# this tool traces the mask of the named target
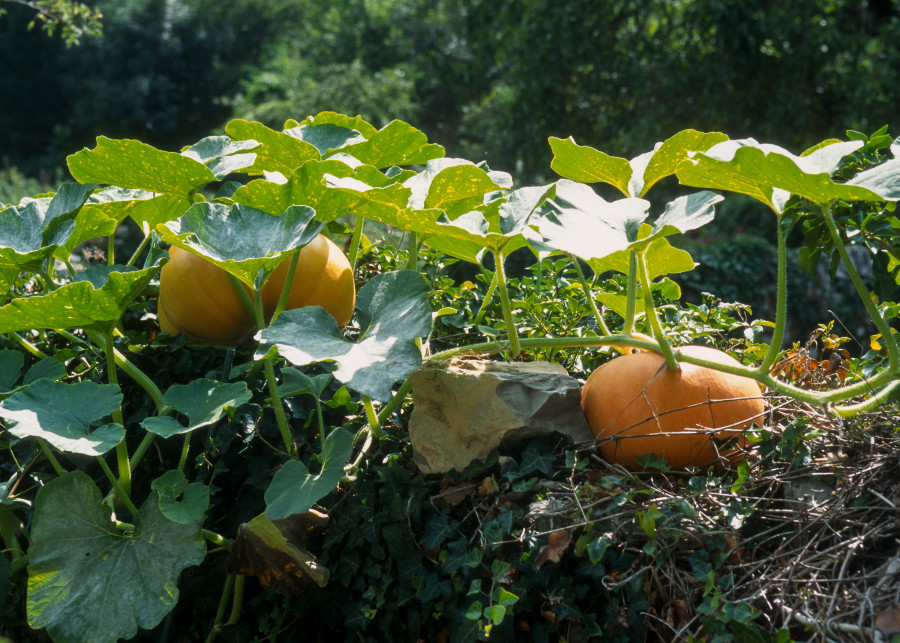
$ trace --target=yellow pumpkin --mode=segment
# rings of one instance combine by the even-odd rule
[[[605,460],[633,469],[639,469],[637,458],[652,454],[666,459],[672,468],[681,470],[729,461],[738,461],[743,457],[741,448],[746,445],[745,431],[753,423],[762,425],[765,407],[759,386],[754,380],[683,362],[678,370],[669,368],[663,356],[655,352],[640,352],[620,356],[602,365],[589,376],[582,390],[582,405],[588,424],[597,440],[601,455]],[[738,361],[721,351],[702,346],[687,346],[679,349],[683,354],[721,364],[739,365]],[[724,452],[718,446],[726,440],[732,443]]]
[[[256,325],[235,291],[226,271],[197,255],[174,246],[169,249],[170,259],[161,270],[158,315],[161,330],[173,334],[183,332],[193,341],[225,345],[239,345],[248,341],[257,330]],[[340,326],[345,326],[351,319],[355,303],[355,288],[351,264],[339,248],[327,237],[319,235],[301,250],[285,309],[311,305],[321,306],[333,316]],[[279,264],[264,285],[261,293],[266,320],[270,319],[282,290],[290,262],[288,258]]]

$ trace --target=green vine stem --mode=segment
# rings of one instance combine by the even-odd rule
[[[665,358],[670,369],[678,370],[678,363],[674,354],[671,346],[665,336],[652,297],[651,282],[647,265],[646,259],[642,253],[637,253],[637,259],[638,275],[640,280],[643,299],[645,307],[645,313],[650,324],[654,338],[658,341],[660,351]]]
[[[32,355],[40,359],[45,359],[51,357],[39,349],[33,344],[16,332],[10,332],[9,335],[13,337],[16,341]]]
[[[414,270],[418,270],[418,246],[417,233],[413,231],[409,231],[409,246],[407,264],[407,269]]]
[[[185,468],[190,450],[191,434],[190,432],[184,434],[184,437],[182,451],[179,462],[178,470],[183,472]]]
[[[636,251],[629,251],[629,269],[627,277],[626,296],[626,308],[624,322],[623,333],[630,336],[634,331],[636,308],[638,261]]]
[[[300,251],[298,250],[292,255],[281,293],[271,319],[270,323],[276,319],[284,310],[286,306],[291,290],[296,270],[299,260]]]
[[[115,235],[113,234],[108,235],[107,260],[109,266],[113,266],[115,263]]]
[[[777,218],[777,250],[776,303],[775,324],[771,341],[767,352],[758,368],[760,373],[769,372],[777,360],[784,339],[787,317],[787,247],[785,235],[780,214]]]
[[[205,529],[201,529],[201,536],[206,540],[215,546],[224,548],[226,550],[230,551],[232,545],[231,541],[217,533]]]
[[[131,465],[126,442],[124,438],[116,447],[116,452],[119,474],[118,480],[125,495],[131,494]],[[114,354],[114,336],[112,330],[105,334],[104,348],[107,366],[107,377],[109,384],[118,387],[118,379],[117,366]],[[121,404],[112,411],[112,420],[124,428],[125,424]]]
[[[487,290],[485,294],[481,305],[474,319],[473,324],[477,325],[481,324],[485,316],[487,307],[492,299],[494,293],[497,287],[497,283],[498,279],[496,271],[493,274]]]
[[[139,512],[136,506],[134,505],[125,489],[118,479],[107,464],[103,456],[97,456],[96,459],[100,465],[105,475],[112,485],[118,498],[125,506],[133,516],[137,516]]]
[[[261,359],[266,379],[276,420],[283,442],[288,454],[293,458],[296,454],[296,450],[291,429],[284,410],[284,406],[281,398],[277,391],[277,380],[274,368],[274,359],[268,356]],[[242,282],[229,273],[229,278],[235,290],[246,308],[256,322],[258,330],[266,329],[260,290],[255,289],[252,298]]]
[[[375,411],[372,399],[366,395],[362,395],[363,399],[366,415],[373,434],[375,438],[382,438],[382,430],[381,423]]]
[[[900,367],[900,351],[889,325],[881,315],[859,275],[845,247],[836,224],[832,210],[834,202],[821,209],[832,240],[859,296],[866,308],[882,337],[888,352],[889,368],[895,371]]]
[[[46,440],[42,438],[38,438],[38,441],[45,456],[58,476],[64,475],[67,471],[62,467]]]
[[[567,254],[574,268],[585,293],[593,314],[596,320],[598,327],[604,335],[610,335],[611,331],[606,324],[602,314],[597,305],[590,286],[582,269],[577,258],[571,253]]]
[[[365,218],[361,216],[357,216],[353,232],[351,238],[350,247],[348,255],[348,259],[355,274],[363,230]]]
[[[521,352],[520,342],[512,314],[512,310],[508,291],[504,265],[504,258],[501,251],[497,250],[494,254],[496,266],[495,273],[497,277],[497,287],[499,291],[503,313],[505,323],[509,340],[510,353],[512,358],[516,358]]]
[[[272,358],[267,357],[263,359],[266,379],[278,427],[288,454],[292,457],[296,454],[296,450],[292,434],[284,409],[282,400],[277,391],[277,382]]]
[[[119,368],[141,387],[151,398],[159,415],[166,415],[171,412],[171,408],[164,401],[163,394],[154,381],[130,361],[114,347],[112,351],[115,364]],[[104,335],[89,329],[84,329],[85,333],[94,344],[101,347],[105,345]],[[56,329],[59,334],[76,343],[82,343],[81,339],[66,330]]]
[[[141,255],[148,245],[152,238],[152,232],[146,227],[144,236],[141,242],[131,256],[126,264],[128,266],[134,266]]]

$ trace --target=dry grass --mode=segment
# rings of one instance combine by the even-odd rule
[[[637,554],[637,562],[626,576],[605,578],[602,585],[609,592],[640,577],[650,605],[644,614],[650,640],[677,641],[706,638],[699,609],[709,588],[687,561],[709,538],[720,537],[727,547],[720,552],[725,562],[716,570],[720,609],[727,604],[758,609],[754,624],[772,633],[787,628],[794,641],[888,641],[895,630],[900,633],[900,423],[900,408],[893,406],[844,422],[819,409],[787,400],[772,399],[771,426],[776,436],[795,420],[805,418],[807,431],[817,434],[801,442],[808,451],[792,459],[761,455],[758,447],[748,455],[749,473],[741,482],[731,472],[700,490],[687,488],[689,476],[682,474],[632,474],[601,461],[588,447],[580,453],[591,460],[591,467],[574,471],[567,482],[548,482],[545,500],[531,507],[530,517],[543,532],[566,531],[572,533],[588,524],[612,535],[616,545]],[[656,550],[645,548],[651,537],[638,526],[637,514],[649,507],[672,507],[689,503],[692,520],[657,525]],[[619,494],[633,491],[634,501],[613,512],[603,511]],[[616,489],[596,484],[611,474],[628,481]],[[742,509],[737,517],[728,507],[737,501]]]

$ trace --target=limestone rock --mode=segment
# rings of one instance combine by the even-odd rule
[[[424,473],[439,473],[463,469],[476,459],[483,459],[500,444],[513,445],[524,439],[546,435],[556,431],[569,435],[576,443],[593,441],[580,405],[581,383],[568,375],[563,366],[545,362],[504,362],[455,358],[448,361],[428,363],[411,375],[413,406],[409,429],[415,462]]]

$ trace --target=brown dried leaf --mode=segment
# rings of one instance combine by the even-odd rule
[[[562,556],[568,548],[571,542],[571,532],[567,529],[563,529],[552,532],[549,537],[548,542],[541,550],[536,561],[536,567],[540,568],[544,563],[551,562],[556,563],[560,562]]]
[[[265,588],[276,586],[281,592],[289,595],[298,592],[311,581],[322,587],[327,584],[330,574],[328,569],[318,564],[317,559],[303,547],[305,537],[310,531],[320,528],[327,520],[327,516],[313,511],[281,520],[271,521],[263,514],[240,526],[226,563],[226,572],[256,576]]]
[[[881,632],[884,636],[892,636],[900,634],[900,606],[894,606],[885,609],[876,616],[875,623],[875,628]]]

